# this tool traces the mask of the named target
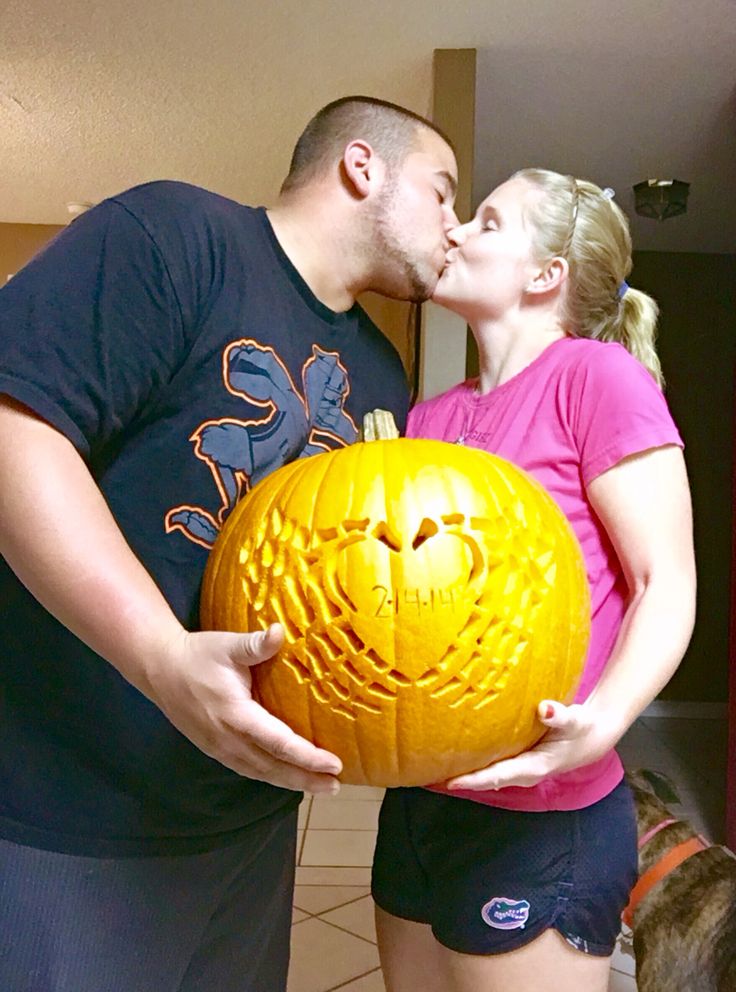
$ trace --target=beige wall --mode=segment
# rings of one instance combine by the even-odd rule
[[[454,146],[458,169],[458,188],[455,207],[458,218],[462,221],[469,220],[472,211],[475,120],[476,49],[435,49],[433,60],[433,87],[432,120],[449,138]],[[418,399],[426,399],[439,394],[465,378],[467,342],[469,334],[465,320],[429,302],[423,306],[423,313],[418,383]]]

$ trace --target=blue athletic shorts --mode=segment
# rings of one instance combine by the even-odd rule
[[[508,952],[529,942],[553,927],[578,950],[597,956],[610,956],[621,928],[621,914],[637,877],[637,843],[633,796],[624,781],[611,794],[592,806],[575,811],[529,812],[509,811],[421,789],[388,789],[381,810],[372,881],[373,898],[382,909],[398,917],[430,925],[438,942],[460,953],[488,955]]]

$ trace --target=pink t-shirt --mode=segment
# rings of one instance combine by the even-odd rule
[[[627,589],[622,570],[609,539],[586,497],[586,486],[599,475],[632,454],[669,444],[683,445],[660,389],[648,372],[619,344],[565,337],[553,343],[524,370],[486,395],[475,394],[476,380],[468,380],[436,398],[417,405],[409,415],[407,435],[455,442],[462,438],[465,445],[485,449],[518,465],[539,481],[558,503],[570,522],[583,551],[591,593],[592,626],[590,647],[576,702],[584,700],[598,682],[619,631],[626,606]],[[624,768],[614,750],[592,764],[546,778],[532,788],[512,787],[488,792],[452,791],[452,794],[502,808],[533,811],[582,808],[606,796],[621,780]]]

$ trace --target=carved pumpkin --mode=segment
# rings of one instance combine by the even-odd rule
[[[538,702],[547,697],[570,702],[582,671],[589,635],[589,592],[580,549],[565,517],[544,489],[516,466],[485,452],[432,440],[398,439],[366,442],[292,462],[265,478],[232,512],[210,555],[202,592],[202,627],[244,631],[282,623],[287,641],[279,656],[252,669],[256,699],[300,734],[341,757],[344,782],[385,786],[431,784],[532,747],[544,731],[535,714]]]

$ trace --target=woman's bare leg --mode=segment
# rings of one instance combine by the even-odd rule
[[[446,987],[447,992],[507,992],[511,989],[517,992],[607,992],[609,983],[610,959],[585,954],[573,948],[557,931],[549,929],[530,943],[511,952],[490,956],[460,954],[441,947],[443,966],[449,975],[449,981]]]
[[[379,951],[387,992],[506,992],[510,989],[518,992],[607,992],[609,981],[610,959],[585,954],[575,949],[555,930],[548,930],[530,943],[510,952],[494,955],[478,955],[460,954],[441,945],[434,937],[429,926],[397,918],[376,907],[376,919]]]
[[[434,938],[430,926],[405,920],[388,913],[376,905],[375,912],[379,954],[387,992],[449,992],[449,987],[441,971],[442,965],[441,952],[445,950]]]

